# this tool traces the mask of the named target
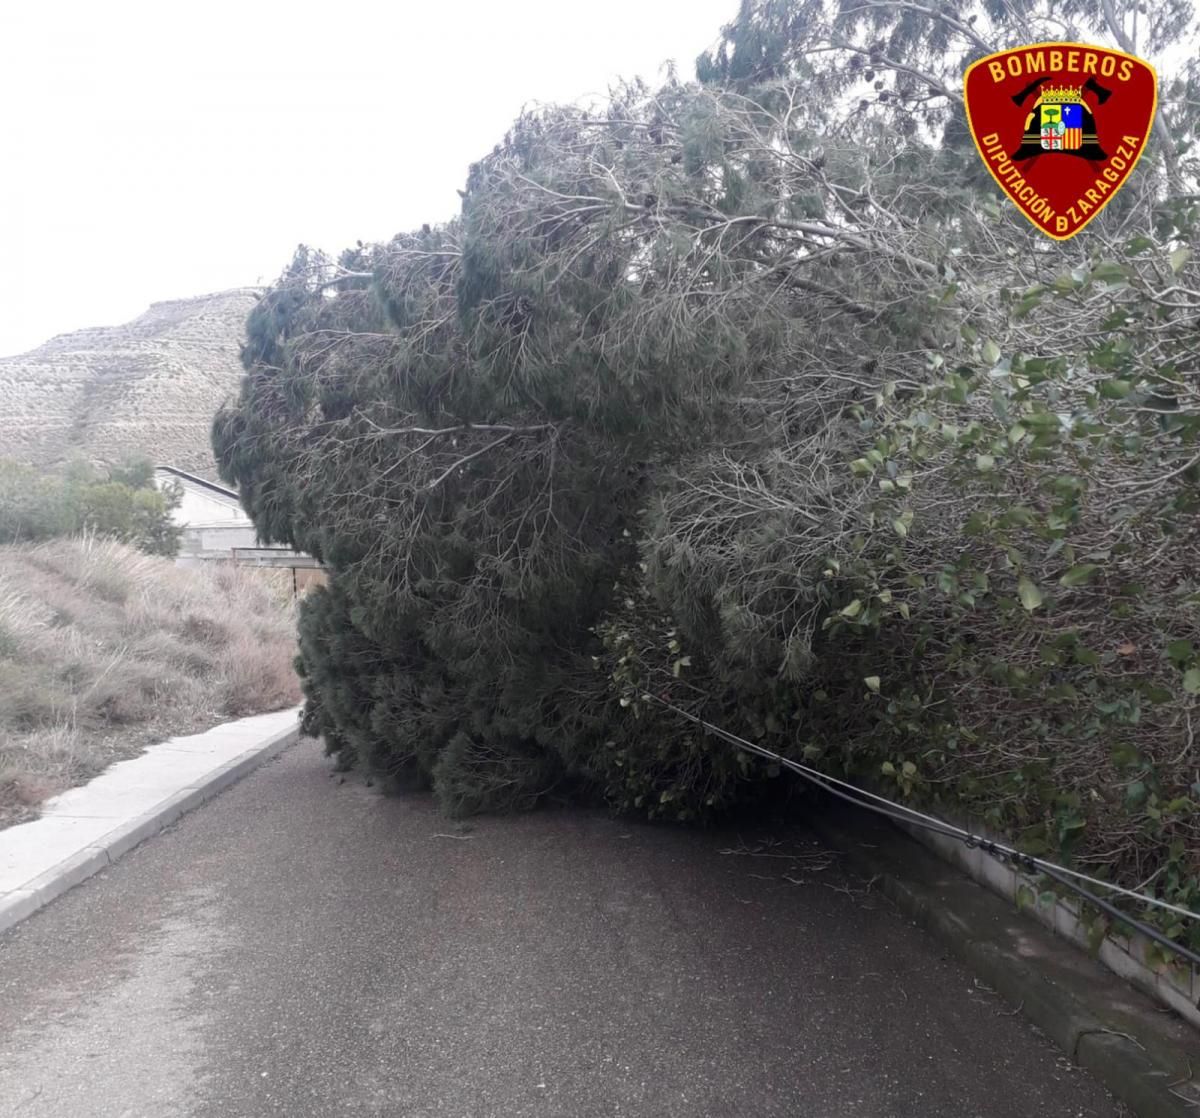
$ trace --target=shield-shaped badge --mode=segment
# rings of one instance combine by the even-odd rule
[[[1157,103],[1157,76],[1150,64],[1124,52],[1074,43],[1039,43],[992,54],[971,64],[964,77],[964,95],[969,128],[986,167],[1004,191],[1036,228],[1057,240],[1067,240],[1085,227],[1125,183],[1146,147]]]

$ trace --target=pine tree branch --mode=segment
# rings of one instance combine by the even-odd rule
[[[1157,107],[1155,118],[1158,129],[1163,138],[1163,157],[1172,193],[1177,194],[1182,192],[1182,181],[1178,164],[1177,148],[1173,130],[1160,99]],[[1114,0],[1101,0],[1101,4],[1107,26],[1120,48],[1127,53],[1135,55],[1135,45],[1128,36],[1115,8]]]
[[[476,451],[461,458],[454,463],[435,479],[424,487],[427,491],[435,489],[456,471],[472,461],[503,444],[514,436],[515,431],[504,435]]]

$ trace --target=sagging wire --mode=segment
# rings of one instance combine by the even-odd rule
[[[1107,914],[1196,966],[1200,967],[1200,954],[1170,939],[1157,929],[1118,909],[1115,905],[1080,885],[1081,881],[1191,920],[1200,921],[1200,914],[1170,903],[1050,862],[959,827],[827,774],[756,744],[697,716],[656,695],[644,693],[641,698],[655,702],[737,748],[789,769],[837,798],[897,821],[955,838],[970,848],[978,847],[1001,862],[1029,872],[1038,871],[1074,892]]]

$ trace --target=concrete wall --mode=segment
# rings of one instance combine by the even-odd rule
[[[945,860],[957,866],[983,886],[1018,906],[1051,930],[1091,953],[1089,931],[1080,920],[1080,902],[1045,892],[1045,883],[1034,876],[1002,863],[978,847],[969,848],[955,838],[916,827],[900,824],[908,833]],[[1135,932],[1127,936],[1112,934],[1103,937],[1095,953],[1103,965],[1159,1001],[1192,1025],[1200,1029],[1200,970],[1182,962],[1148,964],[1152,942]],[[950,817],[949,821],[989,840],[1004,841],[978,820]],[[1098,895],[1106,891],[1096,887]]]
[[[185,560],[232,559],[232,548],[255,547],[258,543],[256,530],[250,521],[238,523],[187,524],[181,542],[179,558]]]

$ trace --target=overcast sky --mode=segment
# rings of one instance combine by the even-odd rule
[[[657,76],[662,61],[673,57],[690,78],[694,59],[735,12],[738,0],[613,0],[586,6],[566,0],[391,0],[213,0],[184,4],[161,0],[0,3],[0,355],[21,352],[60,332],[129,320],[153,302],[271,280],[301,241],[331,250],[453,216],[468,164],[493,146],[526,101],[572,100],[605,90],[615,76]]]

